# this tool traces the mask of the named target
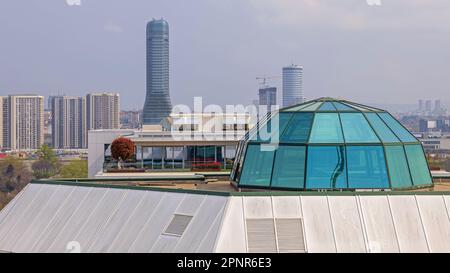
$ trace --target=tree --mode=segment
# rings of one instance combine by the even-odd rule
[[[57,174],[59,170],[59,163],[55,153],[47,144],[43,144],[37,153],[39,159],[32,164],[32,168],[34,176],[38,179],[49,178]]]
[[[58,160],[56,155],[53,149],[48,146],[48,145],[45,144],[41,146],[42,147],[38,150],[37,154],[40,160],[46,161],[55,166],[58,164]]]
[[[127,138],[121,137],[119,137],[112,142],[111,147],[111,157],[117,160],[127,160],[132,159],[135,153],[135,145],[133,141]]]
[[[56,173],[56,169],[50,162],[43,160],[37,160],[39,161],[35,161],[32,165],[33,175],[38,179],[49,178],[55,175]]]
[[[86,160],[85,160],[76,159],[71,161],[71,162],[67,164],[62,166],[61,169],[60,176],[63,178],[87,178],[88,174],[88,165]]]
[[[0,191],[8,193],[17,192],[21,190],[24,187],[31,181],[32,175],[28,167],[20,160],[11,156],[9,156],[0,162]]]

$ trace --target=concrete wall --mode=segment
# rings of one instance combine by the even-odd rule
[[[90,130],[88,133],[88,177],[93,179],[98,172],[102,171],[103,167],[104,159],[104,145],[109,144],[116,138],[120,136],[124,136],[129,135],[134,133],[134,130],[126,130],[119,129],[115,130]]]

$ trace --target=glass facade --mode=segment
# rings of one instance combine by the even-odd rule
[[[162,170],[179,169],[202,170],[212,170],[231,169],[235,160],[236,146],[152,146],[142,146],[138,145],[136,148],[136,162],[131,164],[136,167],[148,170]]]
[[[238,148],[231,177],[239,186],[293,190],[390,189],[404,189],[432,185],[432,180],[421,144],[415,137],[387,112],[383,110],[346,101],[324,98],[283,109],[273,114],[273,118],[279,118],[279,121],[273,122],[270,116],[261,128],[265,130],[268,126],[271,135],[282,135],[278,138],[267,140],[244,138]],[[272,144],[271,149],[264,148],[268,142]],[[278,123],[280,126],[271,126]],[[259,135],[257,131],[253,135]]]

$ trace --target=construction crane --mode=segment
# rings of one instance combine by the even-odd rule
[[[277,76],[265,76],[265,75],[261,77],[255,77],[257,78],[255,79],[260,81],[260,85],[264,87],[268,87],[268,84],[267,83],[269,79],[280,78]]]

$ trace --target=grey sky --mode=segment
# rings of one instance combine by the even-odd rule
[[[145,95],[145,25],[149,19],[164,17],[170,24],[171,95],[173,103],[192,104],[192,96],[203,96],[206,103],[226,104],[249,103],[256,98],[258,85],[255,77],[262,75],[281,76],[281,67],[293,63],[304,65],[304,88],[307,98],[326,96],[341,97],[362,102],[389,103],[413,103],[420,98],[439,98],[450,101],[450,0],[383,0],[380,7],[368,6],[365,0],[151,0],[81,0],[81,6],[68,6],[65,0],[2,0],[0,7],[0,95],[19,92],[49,94],[83,95],[92,91],[114,91],[120,93],[122,109],[142,108]],[[271,81],[279,88],[281,79]]]

